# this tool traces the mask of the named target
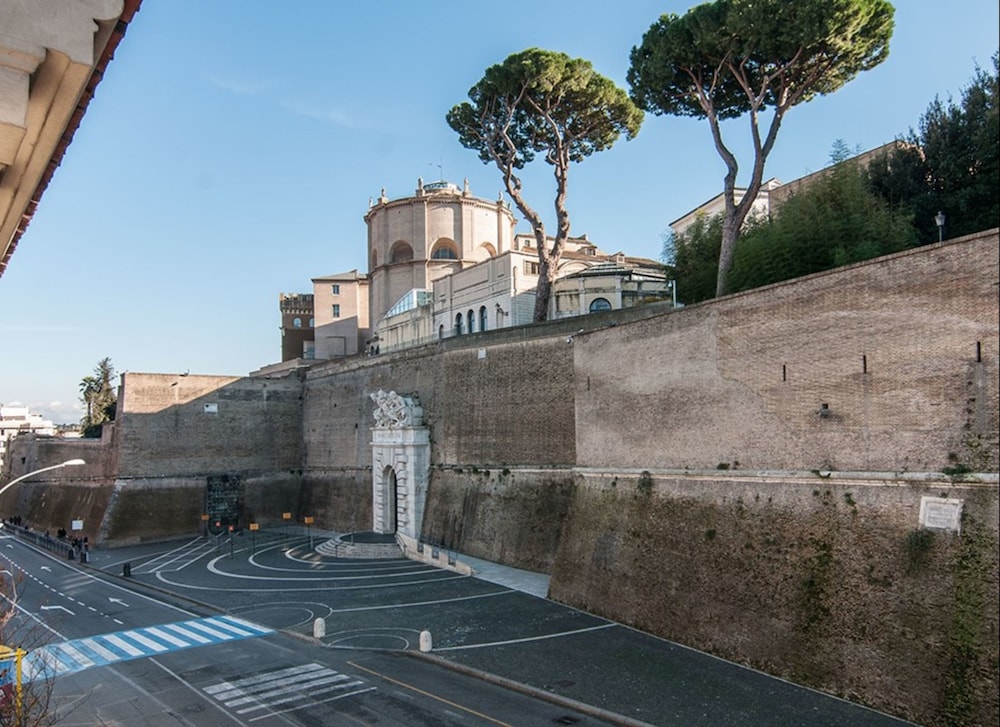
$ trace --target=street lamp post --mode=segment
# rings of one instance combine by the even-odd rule
[[[939,211],[935,217],[935,221],[938,228],[939,234],[939,242],[943,241],[943,228],[945,224],[946,218],[943,212]]]
[[[41,473],[69,466],[77,466],[86,464],[84,460],[79,458],[69,460],[59,464],[43,468],[30,472],[12,480],[0,488],[0,496],[8,489],[14,485],[28,478]]]
[[[22,658],[27,652],[17,647],[0,646],[0,670],[4,674],[0,679],[0,689],[9,686],[13,687],[16,714],[19,718],[22,705]],[[12,480],[0,488],[0,495],[14,485],[28,478],[41,473],[69,466],[77,466],[86,464],[83,459],[75,458],[59,464],[39,469],[25,474]]]

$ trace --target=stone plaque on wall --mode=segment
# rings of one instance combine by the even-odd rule
[[[952,531],[956,533],[960,531],[960,526],[962,507],[962,499],[929,497],[925,496],[921,500],[919,520],[922,527]]]

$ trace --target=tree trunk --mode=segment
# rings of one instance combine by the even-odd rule
[[[536,296],[533,321],[538,322],[547,321],[549,302],[551,295],[551,290],[555,275],[556,267],[550,264],[550,260],[541,256],[539,258],[539,273],[536,291]]]
[[[735,245],[742,220],[737,213],[734,211],[725,215],[722,228],[722,238],[720,250],[717,280],[716,297],[720,297],[728,293],[728,276],[732,263]]]

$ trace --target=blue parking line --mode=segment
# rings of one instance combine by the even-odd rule
[[[196,647],[261,636],[273,633],[272,629],[233,616],[216,616],[104,634],[43,646],[28,653],[24,658],[23,669],[24,681],[70,674],[89,668]]]

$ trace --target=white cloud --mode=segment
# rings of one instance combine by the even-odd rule
[[[223,78],[209,74],[204,74],[204,77],[210,84],[228,92],[240,95],[252,96],[259,95],[268,90],[270,84],[263,81],[248,80],[244,79]]]
[[[314,119],[342,127],[352,129],[361,128],[362,125],[357,122],[343,110],[318,104],[300,99],[285,99],[278,102],[280,107],[296,115]]]

